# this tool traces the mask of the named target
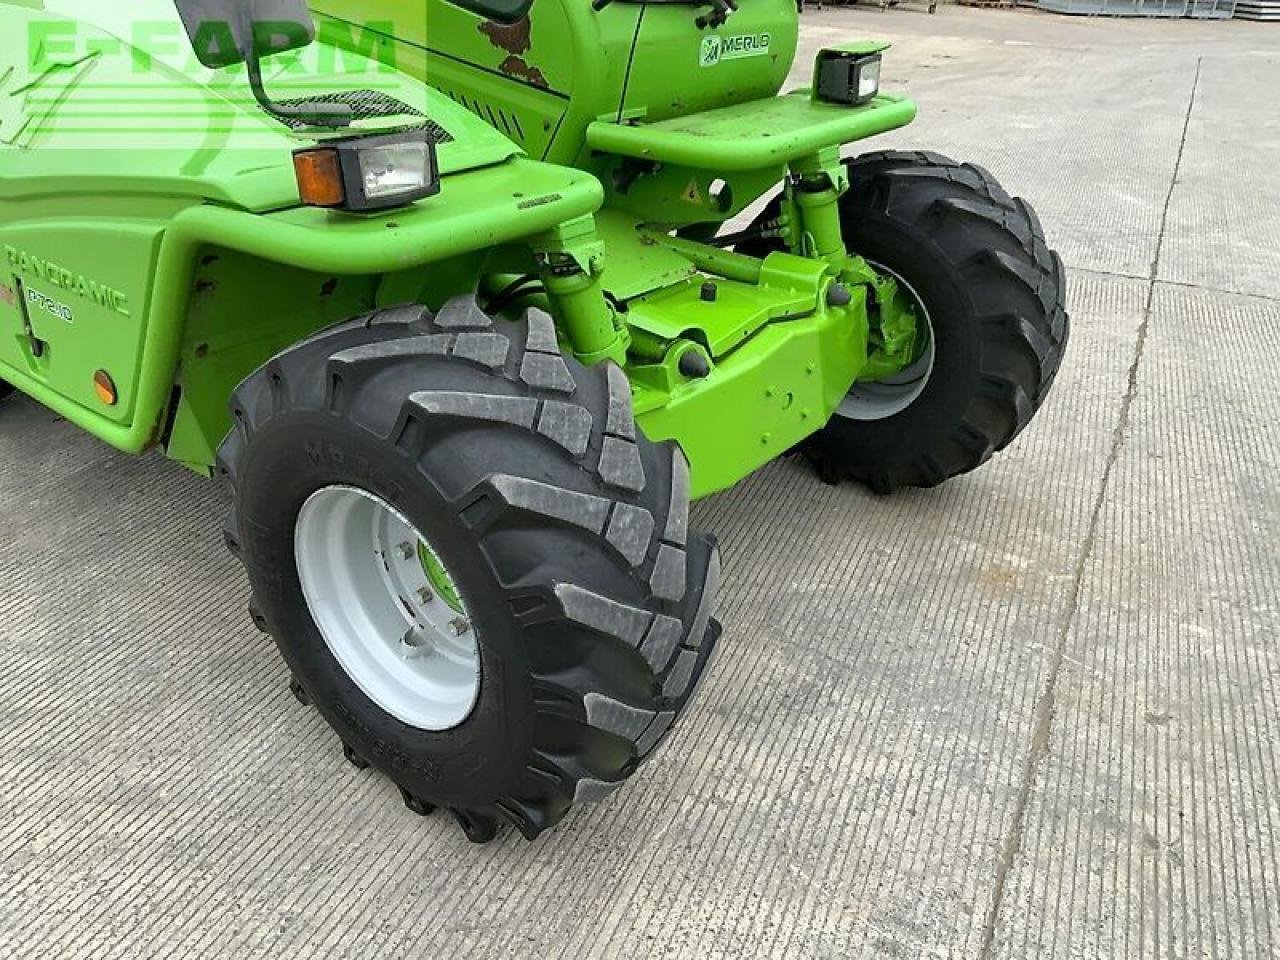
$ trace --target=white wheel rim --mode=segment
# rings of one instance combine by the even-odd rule
[[[912,300],[923,323],[928,338],[924,352],[918,360],[892,377],[881,380],[855,384],[837,409],[838,416],[857,421],[874,421],[886,419],[904,411],[922,395],[930,380],[935,364],[935,341],[931,319],[928,311],[915,289],[896,272],[880,264],[867,261],[876,271],[892,276]]]
[[[329,486],[311,495],[298,515],[294,539],[297,570],[308,609],[327,646],[348,676],[378,707],[411,727],[440,732],[458,726],[471,714],[480,690],[480,660],[474,624],[449,574],[429,543],[401,513],[377,495],[351,486]],[[428,573],[428,559],[434,563],[434,575]]]

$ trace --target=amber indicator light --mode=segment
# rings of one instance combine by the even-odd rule
[[[295,170],[301,199],[304,204],[319,207],[337,207],[345,202],[345,189],[338,151],[330,149],[320,149],[300,152],[294,155]]]
[[[116,386],[108,373],[104,370],[97,370],[94,375],[93,379],[95,391],[99,400],[106,405],[113,406],[117,403],[118,398]]]

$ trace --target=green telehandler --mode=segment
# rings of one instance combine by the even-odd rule
[[[225,539],[249,575],[252,621],[279,646],[296,697],[324,715],[354,766],[378,768],[417,814],[445,807],[477,843],[508,822],[530,839],[624,783],[670,734],[704,677],[722,631],[713,614],[720,569],[715,540],[689,529],[689,506],[793,450],[812,460],[823,480],[857,479],[878,492],[937,484],[978,467],[1015,439],[1047,398],[1068,340],[1063,268],[1029,205],[1006,194],[984,169],[930,153],[884,152],[846,158],[846,145],[909,124],[915,105],[879,88],[886,44],[861,41],[820,51],[809,88],[782,94],[800,32],[794,0],[314,0],[128,0],[0,0],[0,285],[0,380],[126,453],[156,449],[233,491]]]

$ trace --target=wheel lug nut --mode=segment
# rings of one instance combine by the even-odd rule
[[[464,636],[470,629],[470,624],[465,618],[456,618],[450,622],[457,636]]]
[[[434,601],[434,595],[429,588],[423,587],[418,592],[418,596],[422,603],[429,604]]]
[[[412,544],[406,541],[399,544],[398,548],[403,559],[408,560],[414,556],[415,550]]]

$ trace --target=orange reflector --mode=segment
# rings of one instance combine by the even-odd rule
[[[97,370],[93,378],[95,391],[99,400],[106,405],[113,406],[117,403],[117,392],[115,384],[109,374],[104,370]]]
[[[339,158],[337,151],[329,149],[320,149],[294,153],[295,170],[301,199],[304,204],[319,207],[334,207],[342,205],[345,200],[345,190]]]

